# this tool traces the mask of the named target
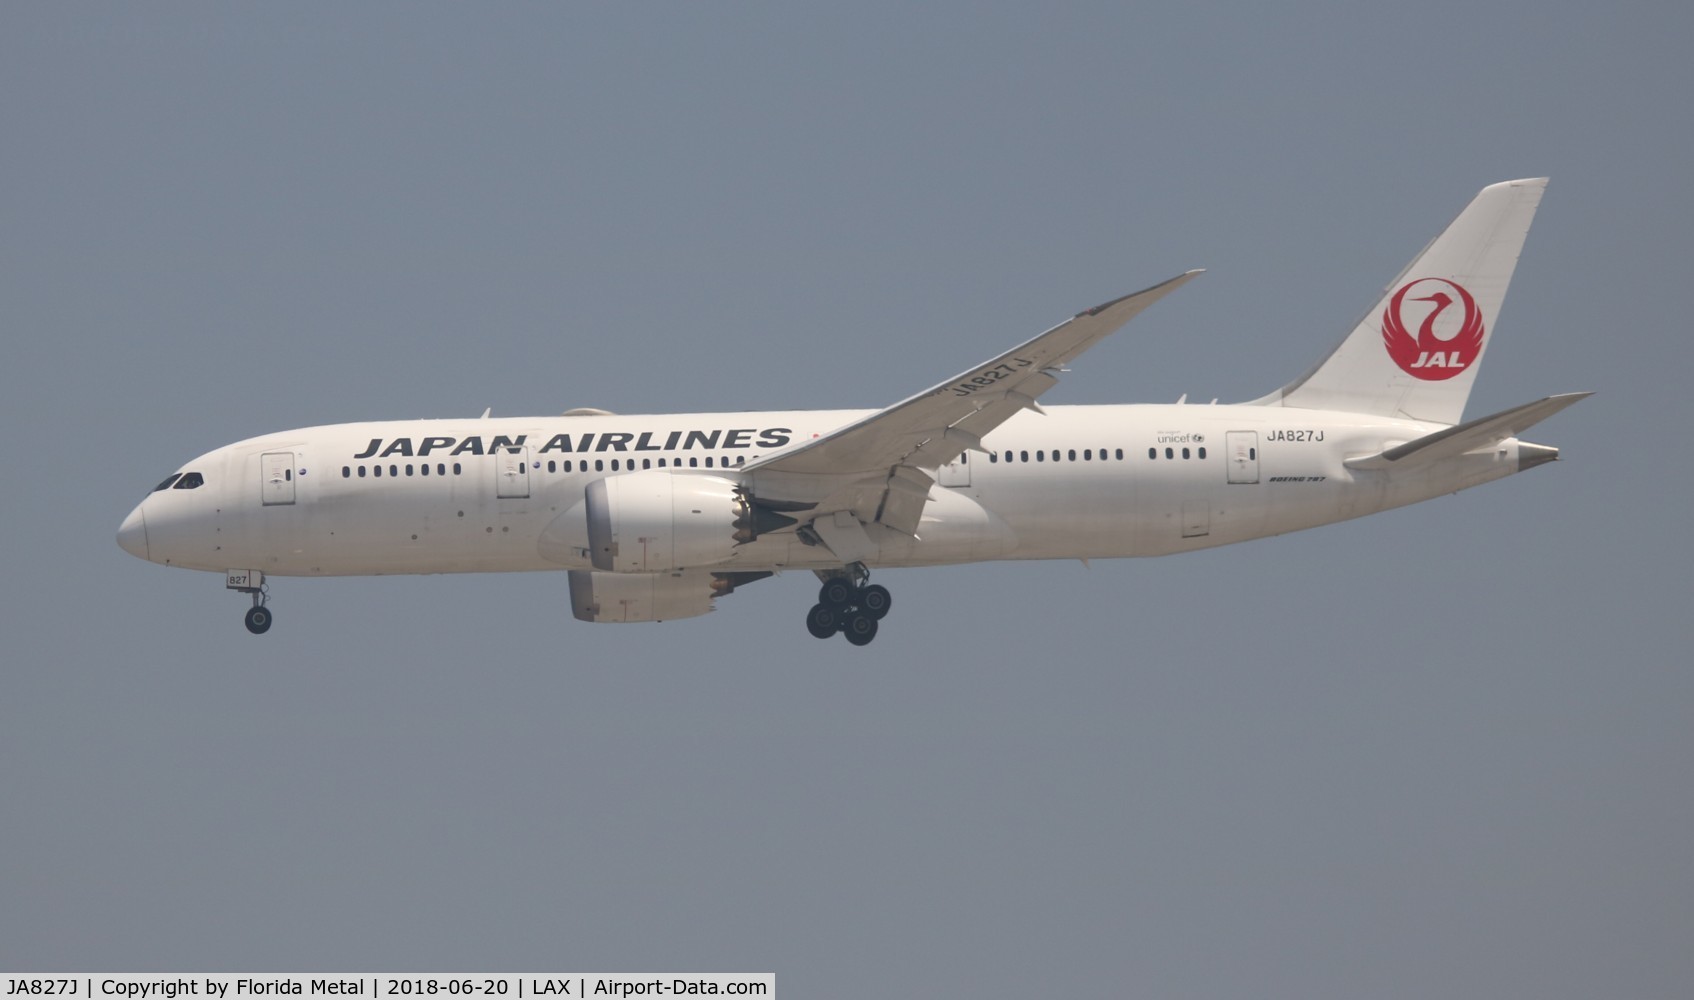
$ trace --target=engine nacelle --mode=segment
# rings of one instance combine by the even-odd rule
[[[573,570],[568,573],[573,616],[580,620],[595,622],[640,622],[673,620],[701,615],[713,610],[713,600],[734,592],[737,587],[773,575],[767,571],[713,573],[704,571],[625,574],[595,571]]]
[[[595,622],[636,622],[674,620],[702,615],[712,610],[712,579],[709,575],[652,573],[626,574],[572,570],[568,575],[573,616],[579,620]]]
[[[723,478],[651,470],[595,480],[586,487],[586,514],[590,561],[596,569],[620,573],[651,573],[714,565],[730,560],[737,542],[738,521],[745,520],[746,504],[736,483]]]

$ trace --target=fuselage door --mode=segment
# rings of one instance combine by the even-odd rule
[[[1256,431],[1230,431],[1225,434],[1228,459],[1228,474],[1227,482],[1233,484],[1251,484],[1259,482],[1259,468],[1257,448],[1258,436]]]
[[[530,485],[528,445],[500,448],[495,452],[497,498],[526,498],[530,496]]]
[[[970,453],[966,452],[961,454],[952,462],[941,466],[938,471],[938,484],[944,487],[969,487],[971,483],[971,472],[969,463]]]
[[[294,462],[294,452],[272,452],[261,455],[261,489],[262,505],[294,505],[296,496]]]

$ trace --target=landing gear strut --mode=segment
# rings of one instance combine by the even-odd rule
[[[245,626],[249,632],[256,635],[265,633],[272,625],[272,615],[268,609],[268,588],[262,571],[229,570],[226,577],[226,588],[251,595],[252,605],[245,615]]]
[[[809,611],[807,617],[807,629],[815,638],[826,639],[840,631],[852,645],[863,646],[875,639],[880,620],[888,614],[891,606],[891,595],[887,588],[868,583],[868,572],[862,564],[856,563],[848,567],[849,575],[826,576],[820,589],[818,601]]]

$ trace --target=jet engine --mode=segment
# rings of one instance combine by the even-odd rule
[[[737,483],[724,478],[650,470],[599,479],[589,484],[585,493],[590,562],[598,570],[622,573],[653,573],[720,564],[732,558],[736,545],[755,540],[760,534],[795,523],[794,519],[758,506]]]
[[[595,622],[639,622],[673,620],[701,615],[713,610],[713,599],[733,592],[737,587],[773,575],[767,571],[715,573],[705,571],[622,574],[596,571],[573,570],[568,573],[573,616],[580,620]]]

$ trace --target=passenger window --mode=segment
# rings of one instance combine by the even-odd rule
[[[1151,448],[1151,446],[1148,450],[1148,458],[1156,460],[1157,456],[1157,452],[1156,448]]]
[[[367,473],[367,468],[363,466],[360,466],[357,473],[360,478],[366,477]]]
[[[1168,447],[1164,449],[1164,454],[1166,459],[1174,459],[1174,449]]]
[[[1004,453],[1005,460],[1009,465],[1013,460],[1013,453],[1009,450]]]
[[[1020,451],[1020,461],[1026,463],[1029,461],[1029,453],[1026,451]]]
[[[391,464],[389,467],[389,473],[391,477],[398,477],[399,473],[397,464]]]
[[[405,466],[407,476],[410,477],[414,475],[414,465],[409,463]]]
[[[343,478],[351,478],[351,469],[347,466],[343,466],[342,470]]]
[[[604,471],[604,460],[596,459],[595,462],[595,471]]]
[[[1076,461],[1076,451],[1073,449],[1068,451],[1068,457],[1067,455],[1069,461]]]
[[[1121,461],[1124,457],[1123,451],[1121,448],[1116,450],[1116,459]]]
[[[1257,460],[1256,452],[1256,448],[1249,448],[1249,456],[1250,460]]]
[[[454,463],[452,467],[454,476],[462,475],[462,463]]]
[[[382,475],[382,467],[379,465],[373,467],[373,476],[380,478]]]
[[[1191,457],[1189,448],[1186,447],[1182,449],[1182,455],[1183,459],[1187,460]]]
[[[1198,458],[1203,460],[1207,457],[1207,453],[1206,448],[1200,447],[1197,452]]]
[[[698,457],[691,457],[689,460],[689,467],[698,467]]]
[[[997,453],[990,452],[989,455],[989,459],[992,464],[997,462],[998,458]]]
[[[620,460],[615,458],[611,460],[611,471],[620,471]]]
[[[1036,462],[1043,462],[1045,459],[1045,452],[1041,450],[1036,450]]]
[[[1092,461],[1092,449],[1084,449],[1084,461]]]
[[[643,470],[647,470],[652,468],[652,464],[650,459],[642,459],[642,466]]]
[[[705,466],[709,468],[713,467],[713,459],[711,456],[707,456],[705,460]]]
[[[426,476],[430,475],[430,466],[426,463],[422,463],[419,467],[419,471],[421,475]]]

